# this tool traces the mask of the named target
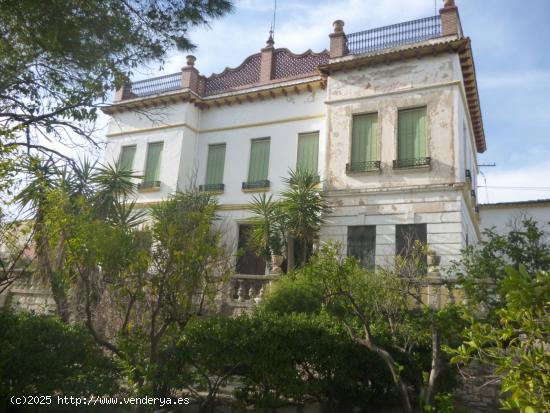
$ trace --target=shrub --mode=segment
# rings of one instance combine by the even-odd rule
[[[3,309],[0,313],[0,411],[10,411],[14,407],[7,404],[10,396],[15,395],[54,395],[54,394],[79,396],[113,394],[117,389],[117,371],[110,359],[106,357],[84,329],[77,326],[64,324],[54,317],[24,313],[18,314]]]

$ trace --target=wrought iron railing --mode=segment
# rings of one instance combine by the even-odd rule
[[[270,181],[268,180],[262,180],[260,181],[242,182],[242,188],[243,190],[252,189],[258,189],[269,188],[270,186]]]
[[[161,182],[159,181],[145,181],[138,183],[138,189],[145,189],[160,188],[161,184]]]
[[[224,184],[222,183],[218,183],[220,184],[209,184],[199,185],[199,191],[206,192],[220,192],[224,191]]]
[[[441,36],[441,16],[434,16],[387,26],[349,34],[346,35],[347,39],[347,48],[349,54],[362,54],[406,44],[427,40]]]
[[[393,168],[411,168],[416,167],[429,166],[431,163],[431,158],[429,157],[420,157],[422,158],[417,158],[401,159],[393,160]]]
[[[353,173],[360,172],[379,171],[381,166],[381,161],[367,161],[365,162],[354,162],[346,164],[346,173],[348,174]]]
[[[167,75],[130,83],[127,87],[124,98],[126,99],[134,97],[142,97],[181,89],[181,73],[176,73]]]

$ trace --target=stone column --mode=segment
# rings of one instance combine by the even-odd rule
[[[337,20],[333,22],[333,27],[334,31],[329,35],[330,41],[330,58],[334,58],[341,57],[347,54],[346,41],[346,36],[343,29],[345,23],[341,20]]]
[[[199,72],[194,66],[196,59],[196,57],[192,55],[189,55],[186,57],[187,61],[187,66],[182,68],[181,85],[183,89],[189,89],[193,92],[198,94],[199,84]]]
[[[443,36],[456,35],[462,38],[462,33],[459,15],[458,8],[455,4],[455,0],[444,0],[444,7],[440,9],[441,23],[441,35]]]

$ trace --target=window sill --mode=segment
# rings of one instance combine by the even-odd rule
[[[264,192],[268,192],[270,191],[270,187],[262,187],[260,188],[252,188],[244,189],[243,187],[242,191],[243,193],[247,193]]]

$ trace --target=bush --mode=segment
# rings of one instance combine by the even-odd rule
[[[77,326],[64,324],[54,317],[24,313],[18,314],[3,309],[0,313],[0,411],[13,411],[14,406],[9,406],[7,400],[13,395],[54,395],[54,394],[79,396],[111,394],[117,390],[117,372],[111,360],[105,356],[86,331]]]
[[[372,404],[385,401],[394,393],[391,378],[378,358],[351,341],[345,332],[323,315],[290,314],[284,315],[261,312],[252,317],[243,316],[235,319],[215,318],[196,320],[188,325],[185,335],[178,344],[177,356],[169,364],[179,368],[172,373],[174,378],[188,378],[187,386],[193,393],[203,391],[210,393],[210,397],[202,397],[204,412],[213,406],[218,389],[230,381],[237,386],[235,394],[240,403],[248,407],[274,407],[291,401],[298,404],[310,401],[317,401],[336,407]]]

